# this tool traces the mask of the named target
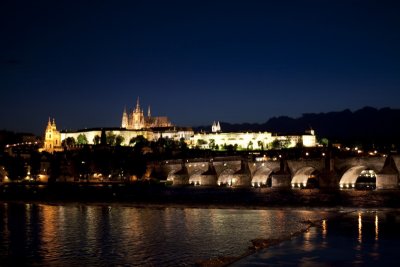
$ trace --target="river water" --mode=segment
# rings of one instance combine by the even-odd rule
[[[202,208],[146,207],[136,207],[123,204],[102,205],[92,204],[58,204],[54,205],[33,203],[0,202],[0,265],[5,266],[25,265],[32,266],[116,266],[182,266],[191,265],[202,260],[222,256],[241,256],[251,244],[250,240],[258,238],[281,238],[306,228],[305,220],[321,220],[335,211],[316,209],[311,210],[287,209],[224,209]]]

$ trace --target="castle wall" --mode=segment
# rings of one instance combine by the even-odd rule
[[[105,130],[106,135],[110,133],[110,132],[115,135],[118,136],[118,135],[123,136],[124,140],[121,145],[128,146],[131,139],[141,135],[145,137],[146,139],[151,141],[154,140],[153,133],[150,131],[119,130]],[[78,137],[81,134],[85,135],[88,142],[88,144],[94,144],[94,140],[95,136],[101,136],[101,130],[89,130],[87,131],[67,132],[61,133],[61,141],[62,141],[69,137],[73,137],[76,141]]]

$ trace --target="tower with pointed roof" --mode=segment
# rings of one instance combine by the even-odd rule
[[[139,96],[137,99],[135,108],[128,113],[125,108],[122,116],[122,120],[121,127],[131,130],[137,130],[153,128],[162,127],[171,127],[172,125],[170,121],[169,121],[167,117],[151,117],[151,111],[150,106],[148,106],[147,115],[148,116],[144,116],[144,112],[140,105]]]
[[[217,123],[214,121],[212,127],[212,132],[214,133],[221,132],[221,128],[219,120]]]
[[[132,129],[138,130],[141,129],[145,128],[143,110],[140,108],[139,97],[137,99],[136,107],[132,114],[132,121],[130,127]]]
[[[122,117],[122,122],[121,127],[124,128],[128,128],[128,114],[126,110],[126,108],[125,106]]]
[[[55,119],[53,118],[52,122],[49,116],[49,118],[48,123],[45,132],[44,143],[43,147],[40,151],[46,151],[50,153],[52,153],[56,151],[60,151],[62,150],[61,143],[61,135],[56,126]]]

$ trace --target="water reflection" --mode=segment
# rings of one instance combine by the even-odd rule
[[[379,224],[378,213],[376,213],[375,216],[375,240],[378,240],[379,234]]]
[[[358,242],[361,243],[362,243],[362,215],[360,211],[358,214]]]
[[[74,265],[105,266],[113,265],[136,266],[150,265],[157,266],[177,266],[193,263],[198,260],[225,255],[240,255],[248,248],[251,239],[260,238],[279,238],[298,231],[306,227],[301,221],[321,219],[327,213],[322,211],[280,210],[262,210],[167,208],[142,208],[126,207],[116,204],[112,206],[108,205],[91,206],[87,205],[47,205],[8,203],[0,203],[0,264],[8,266],[8,262],[19,263],[23,265],[68,266]],[[314,247],[310,242],[310,250]]]
[[[327,233],[327,221],[328,220],[324,219],[322,221],[322,235],[325,240]]]

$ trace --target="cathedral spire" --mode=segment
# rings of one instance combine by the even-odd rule
[[[148,107],[148,112],[147,116],[150,117],[151,117],[151,113],[150,104]]]
[[[139,97],[137,97],[136,111],[139,112],[140,110]]]

